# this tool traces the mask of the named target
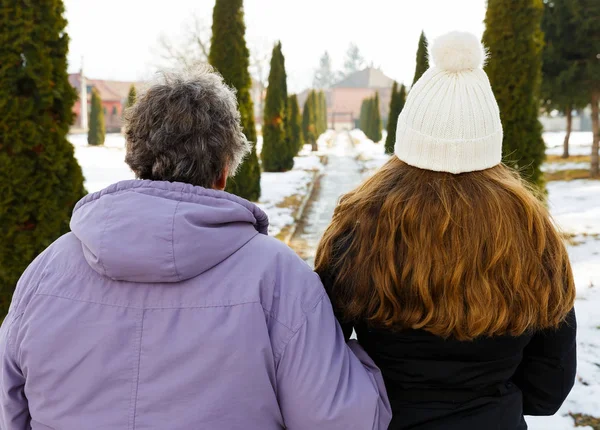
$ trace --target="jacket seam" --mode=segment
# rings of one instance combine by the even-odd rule
[[[12,321],[7,321],[8,327],[7,326],[8,347],[10,354],[19,364],[20,360],[20,354],[17,354],[14,338],[15,336],[14,330],[16,329],[18,332],[18,327],[15,327],[24,314],[24,310],[18,314],[16,316],[12,317]],[[16,356],[19,355],[19,357]]]
[[[140,371],[141,363],[141,354],[143,334],[144,320],[145,311],[141,309],[141,320],[139,326],[138,332],[137,357],[137,362],[134,363],[134,380],[132,384],[132,388],[131,399],[132,404],[131,408],[130,425],[132,429],[135,429],[136,425],[137,404],[139,388]]]
[[[175,221],[177,212],[182,200],[183,196],[183,191],[182,191],[180,199],[177,203],[174,210],[172,223],[171,236],[171,248],[173,264],[176,278],[181,282],[182,278],[178,270],[175,258],[175,248],[174,239]]]
[[[281,354],[279,355],[279,359],[276,364],[276,368],[278,368],[280,362],[284,356],[288,346],[296,336],[299,332],[306,324],[308,320],[309,315],[313,313],[317,307],[323,300],[326,295],[324,291],[321,296],[316,302],[311,309],[310,309],[304,314],[304,318],[303,322],[299,325],[297,329],[292,331],[292,333],[288,340],[283,345]]]
[[[23,307],[17,315],[13,318],[13,323],[19,318],[23,316],[26,310],[27,305],[31,302],[31,298],[35,297],[38,293],[42,282],[47,274],[47,270],[48,264],[46,263],[40,273],[38,282],[31,292],[31,297],[27,303],[28,304],[22,305],[22,304],[25,299],[26,292],[23,293],[19,299],[15,307],[17,309]],[[21,363],[22,356],[22,352],[19,346],[18,351],[17,350],[17,346],[10,347],[10,343],[8,348],[16,348],[13,352],[14,357],[17,359],[17,363]]]
[[[109,224],[109,220],[111,212],[113,208],[113,202],[109,199],[107,203],[108,206],[107,211],[107,215],[105,218],[105,223],[101,233],[100,244],[98,255],[98,261],[101,265],[104,273],[104,276],[108,277],[107,270],[102,258],[104,245],[106,234],[106,230]]]
[[[193,309],[216,308],[222,308],[238,306],[256,303],[261,303],[257,300],[249,300],[242,302],[227,304],[199,305],[187,305],[177,306],[173,305],[169,306],[135,306],[115,304],[77,298],[42,292],[35,295],[54,297],[66,300],[74,301],[78,302],[96,304],[96,305],[130,309],[145,310],[143,311],[154,310],[177,309]]]

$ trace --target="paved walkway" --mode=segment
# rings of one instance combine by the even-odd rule
[[[360,163],[356,159],[356,153],[349,135],[345,132],[341,132],[336,135],[333,145],[328,154],[328,163],[315,191],[315,195],[306,212],[290,245],[303,258],[312,266],[314,261],[317,246],[325,230],[330,222],[340,197],[353,189],[361,183],[362,179]]]

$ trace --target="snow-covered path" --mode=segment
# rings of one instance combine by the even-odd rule
[[[361,171],[362,167],[356,158],[358,154],[348,133],[342,132],[337,134],[331,147],[325,150],[328,157],[328,162],[321,177],[312,202],[309,207],[299,228],[290,245],[297,252],[312,266],[314,262],[316,248],[321,237],[330,222],[339,199],[342,195],[350,191],[360,183],[362,179]]]

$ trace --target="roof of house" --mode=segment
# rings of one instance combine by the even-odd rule
[[[379,69],[370,67],[357,72],[348,76],[333,86],[333,88],[388,88],[392,87],[394,80],[388,77]]]
[[[103,101],[118,101],[120,102],[127,98],[131,84],[135,85],[138,92],[146,84],[143,82],[138,82],[118,81],[91,79],[87,78],[86,81],[88,86],[92,86],[97,89]],[[80,74],[76,73],[77,74],[69,74],[69,81],[74,88],[79,92],[80,86]]]

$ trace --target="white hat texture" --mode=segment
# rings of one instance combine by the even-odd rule
[[[396,156],[409,165],[423,169],[456,174],[488,169],[501,163],[503,134],[499,111],[488,77],[482,68],[486,58],[486,50],[474,34],[462,32],[451,32],[435,40],[428,51],[433,66],[426,71],[410,90],[406,103],[398,119],[395,149]]]

